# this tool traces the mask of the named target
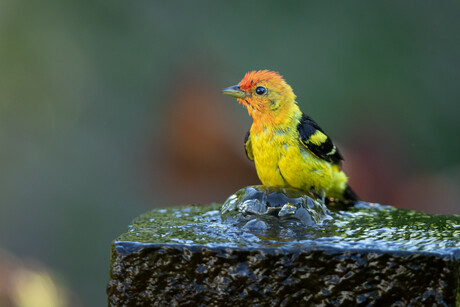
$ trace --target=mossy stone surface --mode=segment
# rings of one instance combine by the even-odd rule
[[[175,305],[186,306],[240,306],[251,304],[287,306],[293,304],[334,306],[401,305],[458,306],[459,290],[460,238],[460,216],[431,215],[414,211],[396,209],[392,207],[362,203],[347,211],[329,209],[324,217],[307,226],[301,219],[280,217],[275,214],[258,214],[236,211],[232,214],[221,214],[221,204],[153,210],[135,219],[126,232],[113,243],[110,279],[107,289],[109,306]]]

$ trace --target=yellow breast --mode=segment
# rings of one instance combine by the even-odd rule
[[[264,185],[287,187],[292,187],[304,190],[309,190],[314,187],[318,192],[323,190],[328,191],[331,184],[334,171],[332,165],[318,158],[310,153],[299,141],[295,131],[290,130],[282,132],[264,130],[255,134],[251,134],[252,149],[254,154],[254,159],[257,172],[260,179]]]
[[[259,178],[264,185],[275,186],[287,186],[288,184],[282,176],[278,165],[280,160],[285,154],[285,146],[282,141],[273,133],[266,131],[251,136],[252,148],[254,156],[254,161]]]

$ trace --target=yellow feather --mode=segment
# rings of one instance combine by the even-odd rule
[[[264,185],[286,187],[291,187],[308,191],[313,188],[319,193],[324,191],[327,196],[342,199],[343,192],[346,188],[347,178],[343,172],[339,170],[338,166],[327,162],[313,155],[300,143],[296,127],[286,130],[284,133],[276,132],[270,129],[266,129],[254,134],[251,130],[251,143],[257,172],[260,179]]]
[[[314,134],[310,136],[309,141],[314,144],[316,145],[320,145],[326,141],[327,137],[325,134],[318,130],[314,133]]]
[[[340,170],[339,166],[319,158],[310,152],[301,142],[297,126],[302,116],[301,112],[295,100],[296,97],[291,88],[278,74],[265,71],[249,72],[239,84],[246,96],[238,99],[248,110],[254,121],[250,131],[250,139],[246,144],[247,151],[251,153],[250,157],[254,160],[258,176],[264,185],[270,186],[291,187],[307,191],[313,189],[318,193],[331,197],[342,199],[347,185],[348,177]],[[327,136],[320,131],[316,131],[308,140],[313,144],[319,146],[327,140]],[[266,94],[258,96],[255,92],[256,86],[262,86],[266,88]]]

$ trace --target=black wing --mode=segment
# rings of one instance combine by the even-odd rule
[[[308,116],[303,113],[301,119],[297,127],[299,133],[299,137],[302,144],[310,151],[316,156],[326,161],[330,162],[334,164],[339,164],[343,158],[338,149],[333,143],[332,141],[324,132],[315,121]]]
[[[250,131],[248,130],[245,137],[244,142],[246,154],[249,159],[253,161],[254,159],[252,148],[252,145],[250,135]]]

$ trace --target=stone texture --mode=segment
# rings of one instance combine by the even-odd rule
[[[153,210],[136,218],[126,231],[113,243],[110,278],[107,288],[109,306],[362,306],[459,306],[460,216],[429,215],[425,213],[366,203],[360,203],[346,210],[334,208],[326,209],[306,197],[290,193],[285,197],[276,191],[260,187],[248,187],[232,195],[227,202],[221,215],[221,205],[197,206]],[[308,220],[295,214],[300,210],[312,218]],[[251,198],[258,201],[251,204]]]
[[[289,249],[267,248],[258,249],[193,246],[174,244],[153,244],[118,241],[114,243],[111,279],[108,286],[109,306],[215,306],[271,305],[276,306],[310,305],[323,306],[365,306],[369,305],[392,306],[454,306],[458,295],[458,261],[453,256],[427,252],[391,252],[367,250],[348,250],[329,248],[293,248]]]

